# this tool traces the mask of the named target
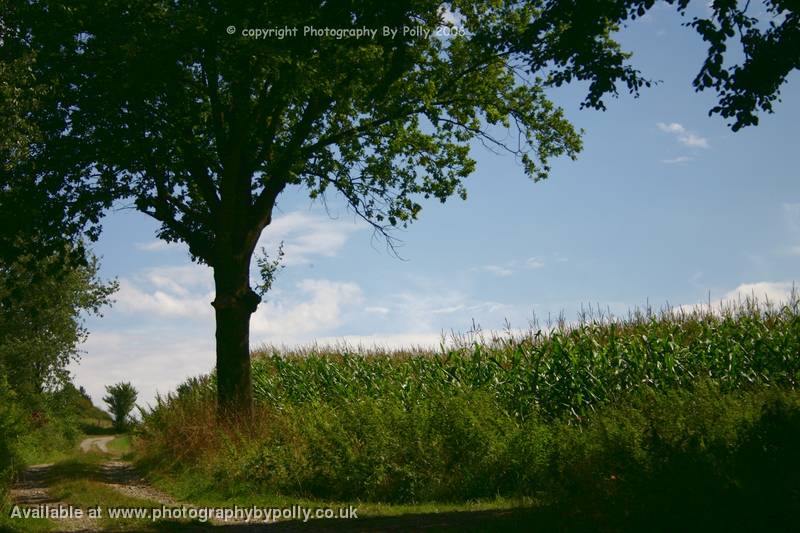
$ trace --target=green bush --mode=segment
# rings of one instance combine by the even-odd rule
[[[76,445],[82,434],[81,425],[84,420],[97,419],[109,420],[108,415],[101,412],[91,404],[90,400],[68,381],[58,389],[44,392],[34,397],[26,397],[25,402],[18,402],[26,420],[24,431],[18,436],[18,450],[23,463],[29,464],[55,461],[67,455]]]
[[[568,515],[590,517],[593,523],[611,528],[624,524],[634,530],[674,531],[679,530],[779,530],[789,524],[784,520],[800,511],[800,464],[794,451],[800,446],[800,392],[768,388],[739,392],[721,393],[717,385],[703,380],[691,388],[638,394],[623,405],[606,406],[583,424],[560,426],[552,459],[551,494]]]
[[[17,440],[22,431],[22,414],[16,403],[14,394],[7,385],[4,374],[0,373],[0,502],[2,502],[19,459]]]

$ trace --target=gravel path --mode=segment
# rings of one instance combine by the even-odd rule
[[[51,483],[54,464],[50,463],[29,466],[22,474],[20,479],[15,483],[10,492],[10,500],[12,504],[31,511],[44,509],[44,505],[49,509],[68,508],[69,504],[56,500],[48,490]],[[110,488],[130,497],[151,501],[163,505],[176,505],[176,501],[151,486],[135,472],[131,462],[113,460],[97,464],[97,479]],[[70,532],[98,532],[103,530],[97,520],[88,518],[85,514],[80,518],[71,517],[57,520],[59,531]],[[109,453],[107,446],[115,436],[85,438],[80,444],[80,450],[86,453],[95,449],[105,453]]]
[[[48,491],[52,470],[54,465],[50,463],[29,466],[22,474],[21,479],[10,489],[10,500],[13,506],[18,506],[22,509],[33,510],[46,508],[50,509],[69,508],[69,504],[54,499]],[[80,518],[72,517],[58,520],[60,531],[70,532],[75,531],[100,531],[97,521],[84,515]]]
[[[107,446],[115,437],[113,436],[103,436],[101,437],[94,437],[88,438],[84,440],[80,443],[80,447],[83,452],[87,453],[96,447],[100,452],[105,453],[109,453]]]
[[[120,461],[109,461],[99,465],[101,478],[106,485],[115,490],[125,495],[130,497],[152,501],[164,505],[176,505],[178,502],[166,494],[149,485],[146,481],[137,474],[130,462]]]

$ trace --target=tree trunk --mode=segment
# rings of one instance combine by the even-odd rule
[[[260,297],[250,288],[249,281],[249,257],[245,260],[228,259],[215,265],[214,271],[216,294],[213,304],[215,309],[216,319],[216,358],[218,411],[221,415],[249,417],[252,413],[252,391],[250,349],[249,342],[250,318],[260,302]]]

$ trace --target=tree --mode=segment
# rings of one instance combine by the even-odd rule
[[[130,414],[136,403],[138,392],[129,382],[121,382],[113,385],[106,386],[107,395],[103,397],[103,401],[107,404],[113,417],[115,429],[122,431],[128,427],[130,420]]]
[[[23,201],[43,195],[52,211],[75,227],[87,226],[96,237],[100,212],[116,199],[131,198],[136,208],[161,223],[160,238],[187,243],[193,259],[214,268],[218,399],[221,409],[250,410],[249,320],[261,298],[250,286],[251,259],[262,230],[270,224],[277,198],[288,187],[304,187],[314,199],[334,191],[381,234],[418,218],[421,198],[467,197],[461,181],[474,170],[469,144],[476,141],[518,157],[524,172],[535,180],[546,178],[553,156],[575,157],[581,146],[579,135],[545,93],[545,87],[580,80],[589,82],[585,106],[604,109],[603,98],[624,84],[632,94],[651,83],[627,62],[629,57],[611,37],[618,23],[643,15],[655,0],[603,2],[550,1],[407,1],[247,2],[136,0],[110,4],[88,0],[73,1],[31,0],[7,5],[2,62],[21,71],[11,92],[26,110],[20,123],[35,126],[35,133],[25,137],[25,155],[4,168],[4,179],[26,192]],[[692,24],[713,46],[697,87],[715,86],[722,96],[720,114],[736,113],[737,125],[753,123],[747,114],[757,107],[770,112],[769,102],[796,61],[768,62],[773,44],[796,40],[796,11],[778,0],[767,2],[785,16],[783,25],[757,34],[730,2],[714,2],[712,18]],[[772,82],[763,87],[745,83],[745,75],[720,68],[717,59],[736,24],[750,31],[741,39],[753,54],[742,67],[768,64]],[[297,34],[257,39],[244,36],[248,28],[298,28]],[[371,29],[377,33],[357,38],[325,31]],[[754,106],[731,97],[741,93],[753,98]],[[683,12],[689,1],[670,1]],[[456,16],[460,32],[447,20]],[[323,32],[307,35],[309,27]]]
[[[35,260],[24,256],[10,263],[0,259],[0,372],[7,376],[10,385],[22,399],[30,404],[45,391],[57,389],[69,383],[67,366],[79,356],[78,347],[88,335],[82,319],[87,314],[99,314],[102,307],[110,303],[110,298],[117,287],[116,282],[104,283],[97,278],[98,261],[91,256],[84,265],[64,263],[66,254],[58,256]],[[54,277],[48,274],[52,263],[59,263],[60,275]]]

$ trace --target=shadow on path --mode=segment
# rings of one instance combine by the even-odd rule
[[[20,479],[14,485],[10,493],[10,501],[16,505],[29,505],[33,506],[57,503],[47,491],[54,467],[53,463],[29,466],[22,474]]]

